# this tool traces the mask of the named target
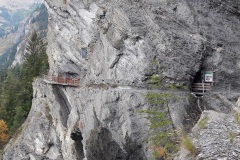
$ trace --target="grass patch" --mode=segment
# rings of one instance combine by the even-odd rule
[[[171,94],[167,93],[161,93],[161,94],[153,92],[148,92],[145,98],[145,102],[146,100],[150,105],[154,106],[158,106],[160,105],[162,107],[166,107],[166,103],[172,98],[174,97]]]
[[[230,141],[230,143],[233,143],[235,138],[236,138],[236,134],[234,132],[230,131],[228,134],[228,138]]]
[[[182,143],[183,147],[187,150],[193,155],[195,156],[197,153],[198,152],[196,147],[194,145],[190,138],[186,136],[184,136],[181,141],[182,141]]]
[[[205,116],[206,117],[201,118],[198,123],[198,127],[201,129],[204,129],[206,126],[208,122],[209,118]]]
[[[167,159],[167,152],[165,148],[161,147],[155,147],[153,148],[154,152],[153,153],[154,157],[159,158]]]
[[[234,122],[237,124],[240,124],[240,116],[237,111],[233,111],[234,118]]]
[[[169,87],[171,90],[185,90],[190,88],[188,86],[184,86],[179,84],[170,84]]]

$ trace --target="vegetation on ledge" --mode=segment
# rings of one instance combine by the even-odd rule
[[[150,92],[146,95],[145,99],[147,103],[148,102],[151,107],[150,109],[140,111],[140,113],[146,115],[146,117],[150,122],[150,135],[148,140],[151,144],[153,151],[153,156],[156,158],[167,159],[171,157],[173,153],[175,153],[177,150],[178,137],[173,128],[171,119],[169,116],[168,106],[169,100],[173,99],[177,98],[176,97],[168,93],[158,93]]]

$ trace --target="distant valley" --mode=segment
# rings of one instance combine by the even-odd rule
[[[42,3],[42,0],[1,0],[0,3],[0,7],[2,7],[6,8],[11,11],[15,11],[21,9],[29,9],[35,2],[35,4],[38,3]]]
[[[20,38],[17,32],[20,22],[22,21],[33,12],[33,10],[37,8],[42,1],[43,0],[1,0],[0,3],[0,45],[0,55],[1,55],[10,47],[14,44],[18,42],[19,38]]]

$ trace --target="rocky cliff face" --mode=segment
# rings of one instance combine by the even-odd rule
[[[190,116],[190,127],[196,118],[193,114],[200,113],[199,107],[206,110],[214,110],[232,116],[230,111],[239,109],[235,104],[239,96],[237,92],[239,88],[239,63],[240,21],[239,0],[228,1],[220,0],[140,0],[133,0],[125,1],[113,0],[109,1],[105,0],[98,1],[92,0],[57,0],[53,1],[45,0],[49,12],[48,41],[48,52],[50,67],[50,75],[64,75],[76,77],[81,77],[81,87],[77,88],[47,84],[37,79],[34,84],[34,97],[31,112],[23,127],[21,134],[11,141],[5,150],[4,159],[86,159],[91,160],[98,159],[107,160],[114,159],[145,160],[151,157],[151,148],[145,140],[148,136],[149,129],[147,120],[136,112],[151,107],[144,101],[146,93],[152,91],[147,86],[153,76],[160,76],[165,87],[173,85],[181,85],[190,86],[196,73],[202,70],[215,70],[213,93],[208,94],[199,101],[201,106],[197,106],[197,101],[193,96],[189,96],[188,90],[176,90],[172,93],[182,97],[169,103],[169,113],[175,128],[186,128]],[[194,143],[199,149],[199,158],[220,158],[224,156],[216,151],[209,153],[205,146],[205,135],[209,132],[209,136],[214,132],[220,133],[226,124],[232,123],[232,118],[225,118],[226,121],[220,120],[219,125],[207,125],[206,133],[200,133]],[[211,118],[209,122],[218,123],[219,119]],[[175,159],[187,159],[180,154]],[[164,92],[156,87],[153,92]],[[218,116],[214,111],[210,117]],[[225,145],[232,145],[236,143],[228,143]],[[231,129],[236,129],[232,124]],[[83,56],[86,50],[87,56]],[[222,128],[221,123],[225,123]]]

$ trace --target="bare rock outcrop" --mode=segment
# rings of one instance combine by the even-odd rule
[[[36,159],[67,159],[65,160],[81,159],[86,156],[87,159],[99,159],[102,155],[102,159],[126,159],[126,157],[140,157],[145,160],[144,156],[148,154],[147,149],[148,145],[145,140],[148,133],[148,122],[143,116],[136,114],[137,110],[145,109],[148,107],[145,103],[141,92],[133,92],[130,90],[124,90],[112,89],[106,90],[101,88],[97,89],[82,88],[80,89],[47,85],[39,80],[34,83],[34,96],[32,108],[28,118],[23,127],[22,133],[18,137],[13,138],[5,150],[4,159],[27,159],[33,157]]]
[[[240,134],[239,121],[239,115],[235,115],[238,113],[226,114],[217,112],[212,110],[208,110],[203,112],[200,119],[197,124],[193,127],[192,132],[190,135],[195,147],[198,149],[198,153],[197,157],[192,157],[190,152],[186,152],[183,147],[179,152],[180,154],[175,159],[182,160],[191,160],[195,159],[199,160],[204,159],[239,159],[239,147],[240,149],[239,143],[240,139],[239,134]]]

